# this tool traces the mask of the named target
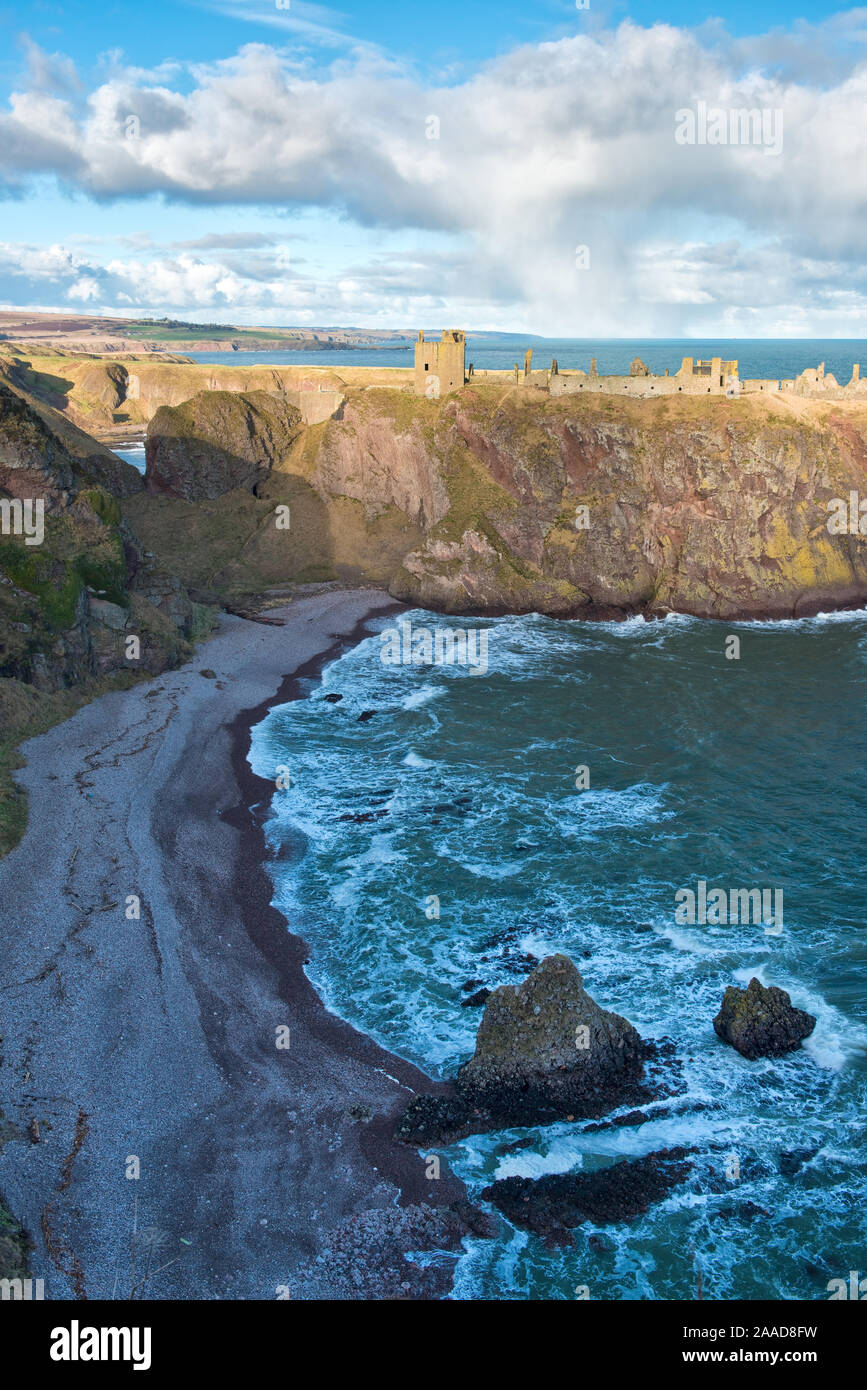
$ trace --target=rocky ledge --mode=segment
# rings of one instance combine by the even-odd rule
[[[690,1170],[689,1157],[692,1150],[676,1148],[652,1153],[637,1160],[621,1161],[592,1172],[547,1175],[539,1179],[516,1177],[495,1181],[482,1191],[481,1197],[490,1202],[513,1224],[547,1238],[551,1243],[566,1244],[571,1242],[571,1229],[587,1222],[600,1225],[631,1220],[645,1212],[649,1206],[665,1198],[671,1190],[686,1178]]]
[[[179,406],[160,406],[149,423],[146,442],[146,484],[149,492],[196,501],[218,498],[235,488],[254,491],[276,465],[286,459],[301,431],[301,413],[282,396],[263,391],[241,392],[213,391],[201,392]]]

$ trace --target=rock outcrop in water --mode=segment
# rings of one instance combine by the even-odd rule
[[[642,1071],[642,1041],[634,1027],[620,1016],[603,1009],[584,991],[581,976],[573,962],[564,954],[547,957],[519,987],[502,986],[489,996],[479,1029],[474,1056],[460,1068],[456,1082],[459,1092],[471,1105],[527,1123],[570,1113],[583,1115],[600,1114],[619,1102],[625,1089],[640,1078]]]
[[[749,1059],[782,1055],[800,1047],[802,1040],[812,1034],[817,1021],[814,1016],[792,1005],[789,993],[776,986],[765,987],[754,976],[745,990],[732,986],[726,989],[720,1011],[712,1022],[719,1037]]]
[[[586,1222],[601,1225],[632,1220],[646,1211],[649,1206],[664,1199],[689,1173],[689,1150],[683,1148],[658,1151],[635,1160],[621,1161],[594,1171],[569,1174],[550,1174],[538,1179],[515,1177],[498,1180],[483,1189],[480,1197],[490,1202],[515,1225],[544,1237],[551,1243],[568,1244],[571,1240],[571,1229]]]
[[[546,1123],[562,1118],[598,1116],[619,1105],[647,1097],[639,1091],[646,1048],[634,1027],[619,1015],[602,1009],[586,992],[576,966],[565,954],[547,957],[519,987],[503,986],[493,991],[486,1002],[473,1057],[459,1069],[452,1096],[420,1096],[409,1104],[398,1126],[398,1136],[408,1142],[427,1143],[451,1134],[506,1125]]]

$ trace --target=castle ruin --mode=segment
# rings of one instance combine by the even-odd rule
[[[439,342],[426,340],[420,329],[415,346],[414,379],[415,394],[436,398],[463,387],[466,380],[466,336],[463,330],[443,330]]]
[[[628,375],[598,375],[596,361],[592,359],[589,374],[579,370],[551,372],[547,389],[553,395],[600,392],[608,394],[627,394],[635,396],[672,395],[676,394],[737,396],[743,387],[738,375],[738,362],[717,357],[707,360],[684,357],[679,370],[673,376],[667,372],[662,376],[653,375],[639,357],[632,361]]]
[[[638,356],[633,359],[627,375],[599,375],[594,357],[588,370],[560,370],[556,358],[549,369],[532,368],[533,349],[526,352],[522,369],[516,362],[512,370],[476,370],[466,367],[466,332],[459,330],[443,330],[440,341],[428,341],[421,330],[415,345],[414,394],[436,398],[462,388],[470,381],[511,381],[514,386],[546,390],[552,396],[585,393],[624,394],[643,398],[678,394],[723,396],[733,398],[752,393],[787,393],[819,399],[846,399],[867,395],[867,378],[860,378],[860,364],[854,364],[850,381],[842,386],[831,373],[826,373],[824,363],[801,372],[795,379],[741,379],[737,359],[683,357],[679,370],[671,376],[667,368],[663,376],[654,375]]]

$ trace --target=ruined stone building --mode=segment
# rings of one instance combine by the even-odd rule
[[[533,349],[526,352],[522,369],[516,361],[512,370],[474,370],[466,368],[466,334],[460,330],[443,330],[440,341],[428,341],[421,330],[415,345],[414,392],[434,399],[464,387],[467,382],[512,381],[516,387],[541,389],[554,396],[598,393],[647,397],[681,394],[737,397],[743,394],[785,392],[818,398],[841,399],[867,395],[867,378],[861,379],[859,364],[854,365],[850,382],[842,386],[831,373],[826,374],[824,362],[818,368],[805,370],[795,379],[741,379],[737,360],[714,357],[710,359],[683,358],[678,372],[655,376],[638,356],[631,362],[628,375],[599,375],[595,358],[591,360],[589,371],[559,369],[556,358],[549,369],[532,368]]]
[[[734,396],[740,394],[741,384],[738,375],[738,362],[717,357],[707,360],[684,357],[679,370],[672,376],[667,369],[663,376],[653,375],[640,358],[635,358],[631,364],[628,375],[601,375],[597,372],[595,358],[591,362],[589,373],[579,371],[551,372],[548,388],[552,395],[601,392],[607,394],[624,394],[642,396],[685,394],[692,395],[719,395]]]
[[[466,334],[460,330],[443,330],[440,341],[428,341],[421,330],[415,345],[414,388],[416,394],[436,398],[463,387],[466,379]]]

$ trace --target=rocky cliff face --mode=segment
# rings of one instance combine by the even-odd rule
[[[12,455],[23,457],[24,441],[29,438],[30,457],[49,464],[58,445],[74,458],[79,478],[108,489],[117,497],[125,498],[142,489],[143,482],[140,474],[75,423],[72,418],[51,404],[51,392],[45,390],[45,380],[32,372],[24,360],[0,356],[0,385],[7,387],[3,409],[6,422],[3,428],[2,445],[7,467],[11,466]],[[107,368],[99,367],[95,389],[101,389],[107,395],[119,391],[109,363]],[[22,421],[16,426],[14,440],[10,425],[10,410],[19,410],[24,406],[28,406],[30,423],[26,430]],[[63,406],[64,398],[59,387],[53,397],[58,406]],[[36,393],[36,386],[44,392],[42,396]]]
[[[678,612],[716,618],[797,616],[867,602],[867,552],[862,535],[830,531],[828,503],[867,490],[867,405],[712,399],[621,400],[607,397],[553,399],[541,392],[483,385],[437,402],[386,389],[351,390],[336,418],[304,430],[276,393],[204,393],[172,412],[158,411],[150,426],[149,486],[169,497],[227,499],[231,489],[272,498],[292,480],[306,498],[306,517],[279,553],[248,532],[242,561],[209,563],[209,573],[257,584],[260,549],[268,583],[293,581],[301,572],[375,580],[406,601],[454,613],[540,612],[592,618]]]
[[[525,395],[500,402],[467,392],[445,405],[436,431],[440,450],[458,459],[481,483],[479,496],[432,528],[423,547],[407,556],[391,587],[399,597],[452,611],[530,610],[589,617],[677,611],[706,617],[791,616],[862,602],[867,598],[867,551],[858,536],[829,534],[827,501],[866,486],[867,412],[828,418],[778,418],[760,402],[563,402]]]
[[[301,431],[301,413],[281,396],[263,391],[243,393],[215,391],[200,393],[180,406],[157,409],[148,427],[146,450],[146,483],[149,491],[192,500],[214,499],[238,487],[254,491],[272,469],[286,459]]]
[[[53,352],[41,356],[38,351],[16,350],[0,342],[0,378],[5,378],[17,391],[29,393],[29,402],[37,408],[48,405],[74,427],[100,437],[142,433],[159,408],[181,406],[203,391],[241,393],[264,392],[287,395],[309,423],[329,417],[339,406],[345,382],[343,376],[327,366],[276,365],[197,364],[182,356],[163,352],[157,358],[136,352],[118,359],[95,357],[87,353]],[[402,369],[351,369],[343,369],[348,376],[363,374],[395,384],[395,378],[410,378],[412,374]]]
[[[393,506],[424,531],[434,527],[448,515],[451,505],[443,459],[437,448],[428,419],[415,409],[393,415],[369,409],[363,399],[347,403],[339,419],[325,429],[310,482],[325,497],[345,496],[361,503],[367,516],[373,518]]]
[[[190,629],[192,606],[178,581],[162,570],[154,556],[146,553],[122,517],[118,498],[95,480],[92,459],[75,455],[21,396],[0,384],[0,503],[4,507],[0,536],[0,677],[24,682],[41,691],[58,690],[84,679],[122,669],[159,671],[174,663],[186,649],[185,639]],[[125,485],[127,465],[110,455],[102,476],[116,476]],[[40,513],[31,512],[30,537],[23,522],[22,504],[42,505]],[[130,661],[126,638],[138,637],[139,655]]]

